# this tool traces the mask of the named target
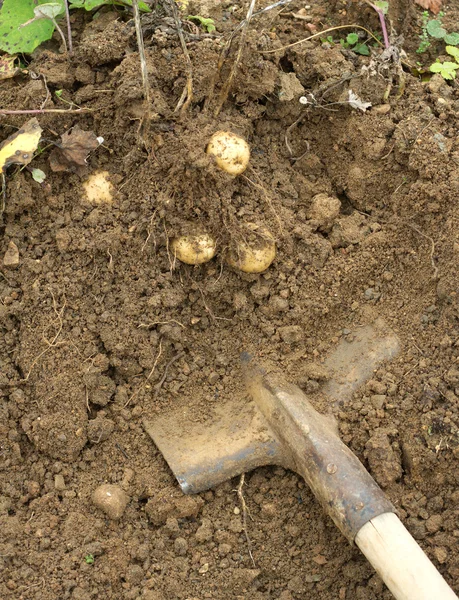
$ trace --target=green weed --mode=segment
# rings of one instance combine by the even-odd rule
[[[445,80],[451,80],[455,79],[457,70],[459,69],[459,48],[452,46],[446,46],[446,52],[454,58],[455,62],[446,61],[441,63],[437,58],[437,61],[431,65],[430,64],[429,70],[434,73],[440,73]]]
[[[448,33],[446,29],[442,25],[442,20],[444,13],[440,12],[436,19],[430,19],[428,11],[424,11],[422,14],[422,25],[420,39],[421,41],[416,52],[419,53],[424,53],[431,45],[433,40],[443,40],[447,45],[452,46],[459,45],[459,33],[453,32]]]

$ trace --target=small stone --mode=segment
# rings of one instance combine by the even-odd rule
[[[130,498],[127,495],[119,486],[110,484],[103,484],[95,490],[92,497],[93,503],[107,515],[110,519],[117,520],[122,516]]]
[[[435,557],[437,561],[441,564],[445,563],[448,557],[448,553],[446,549],[446,548],[438,546],[434,548],[433,552]]]
[[[139,565],[136,564],[129,566],[126,572],[126,580],[130,583],[135,585],[140,583],[144,577],[144,573],[142,567]]]
[[[195,538],[198,543],[202,543],[211,540],[213,535],[213,529],[211,521],[208,519],[203,519],[201,527],[196,531]]]
[[[188,548],[188,542],[183,538],[179,537],[175,540],[174,545],[174,551],[177,556],[184,556],[187,554]]]
[[[425,524],[426,528],[429,533],[435,533],[440,530],[443,520],[441,515],[432,515],[427,519]]]
[[[239,507],[235,507],[233,510],[233,512],[235,515],[239,515],[240,513],[240,509]]]
[[[281,102],[289,102],[303,94],[305,90],[295,73],[290,73],[280,72],[279,76],[279,80],[280,88],[278,93],[278,97]]]
[[[231,545],[226,543],[221,543],[218,548],[218,552],[220,556],[226,556],[230,553],[232,549]]]
[[[6,268],[10,268],[15,269],[19,264],[19,252],[18,248],[14,242],[10,241],[6,252],[4,256],[3,263]]]
[[[318,223],[319,229],[326,232],[330,230],[337,217],[340,215],[341,203],[339,199],[328,195],[324,193],[322,193],[313,197],[312,202],[307,214],[308,218]]]
[[[373,105],[371,110],[372,114],[377,114],[384,115],[388,113],[391,109],[391,108],[390,104],[382,104],[380,105],[374,106]]]
[[[54,481],[55,489],[58,491],[62,491],[66,489],[66,486],[64,478],[62,474],[58,474],[54,476]]]
[[[92,443],[97,444],[104,441],[108,439],[113,431],[115,426],[114,422],[102,416],[98,415],[96,418],[88,421],[87,434],[88,440]]]
[[[213,372],[209,375],[208,380],[208,381],[210,385],[214,385],[218,382],[219,378],[219,377],[218,373],[214,372]]]
[[[383,408],[387,398],[387,396],[383,394],[375,394],[370,397],[370,400],[372,404],[375,409],[381,409]]]
[[[204,574],[208,572],[209,568],[209,564],[207,562],[200,567],[199,572],[200,574]]]
[[[281,338],[284,342],[288,344],[292,344],[300,342],[303,338],[303,329],[299,326],[294,325],[290,326],[286,326],[278,328],[278,332]]]

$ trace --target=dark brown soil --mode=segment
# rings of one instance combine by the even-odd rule
[[[69,62],[58,50],[58,38],[37,51],[27,69],[41,78],[24,75],[0,83],[0,106],[11,109],[37,109],[50,92],[45,108],[69,108],[53,92],[91,112],[38,115],[44,140],[60,141],[60,135],[76,124],[106,140],[89,158],[87,172],[107,170],[116,191],[112,205],[93,206],[82,196],[83,175],[49,171],[49,147],[31,163],[48,174],[44,184],[35,183],[27,170],[9,169],[0,243],[1,261],[13,242],[19,251],[19,265],[0,270],[0,598],[20,600],[176,600],[293,600],[380,600],[392,597],[362,555],[341,536],[297,474],[268,466],[247,474],[243,490],[250,515],[248,529],[254,564],[243,529],[236,479],[187,500],[143,427],[142,420],[187,405],[201,422],[229,399],[244,397],[239,356],[243,349],[311,394],[323,384],[319,366],[333,347],[356,326],[381,316],[400,338],[401,355],[375,372],[373,378],[336,415],[342,437],[384,489],[404,523],[455,591],[459,592],[459,275],[459,88],[437,76],[424,83],[390,63],[368,58],[317,40],[266,54],[309,35],[308,22],[320,29],[355,22],[379,32],[377,15],[360,3],[322,2],[305,9],[311,21],[292,18],[304,5],[296,1],[253,20],[231,94],[217,118],[213,116],[214,103],[234,57],[238,36],[209,106],[205,104],[224,39],[245,16],[246,6],[198,1],[192,4],[189,13],[215,17],[218,35],[208,36],[189,26],[187,44],[193,66],[193,101],[185,115],[174,112],[186,81],[185,60],[169,15],[156,13],[144,22],[153,109],[148,138],[139,140],[139,124],[145,110],[133,22],[105,9],[96,20],[81,10],[73,16],[75,55]],[[264,224],[276,238],[278,253],[274,264],[262,275],[246,275],[225,265],[224,252],[239,239],[245,222]],[[253,155],[245,175],[230,179],[204,152],[208,138],[222,128],[247,138]],[[202,227],[218,239],[217,258],[194,268],[174,260],[167,241],[191,225]],[[391,2],[391,21],[414,65],[422,12],[410,0]],[[120,485],[130,500],[120,521],[109,520],[91,501],[94,490],[103,483]],[[328,219],[310,211],[318,193],[340,199],[340,213]],[[2,141],[31,117],[7,115],[0,122]],[[344,103],[350,89],[374,106],[364,113]],[[459,12],[451,7],[444,18],[449,30],[459,30]],[[309,107],[299,103],[300,94],[314,94]],[[407,81],[403,95],[399,95],[400,76]]]

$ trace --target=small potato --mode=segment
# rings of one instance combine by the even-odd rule
[[[88,179],[83,184],[84,194],[87,200],[93,205],[110,204],[113,202],[113,187],[109,179],[109,171],[96,171],[90,175]]]
[[[171,239],[171,246],[172,250],[177,258],[182,262],[192,265],[202,264],[208,262],[215,256],[216,250],[216,242],[210,235],[203,233],[205,234],[193,235],[187,235]]]
[[[250,149],[248,143],[242,138],[231,132],[218,131],[210,139],[206,152],[214,157],[218,167],[230,174],[235,176],[244,172],[248,165],[250,157]]]
[[[276,248],[274,239],[272,235],[265,227],[257,225],[249,222],[246,226],[248,230],[244,240],[239,243],[235,249],[231,251],[227,257],[227,261],[229,265],[242,271],[248,273],[260,273],[266,270],[272,263],[276,255]]]

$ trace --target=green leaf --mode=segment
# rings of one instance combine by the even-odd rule
[[[446,35],[444,38],[445,43],[454,46],[459,45],[459,34],[454,32]]]
[[[77,8],[83,8],[85,0],[70,0],[69,7],[70,9]]]
[[[111,3],[110,0],[85,0],[84,7],[87,11],[90,11],[100,7],[101,6],[106,5]]]
[[[35,168],[31,171],[32,178],[36,181],[36,182],[41,183],[46,179],[46,174],[41,169]]]
[[[210,18],[206,18],[201,16],[195,16],[189,15],[187,18],[190,20],[194,20],[196,21],[206,29],[208,33],[211,33],[216,30],[216,28],[214,24],[214,20]]]
[[[63,6],[59,3],[45,3],[34,8],[34,14],[36,19],[46,18],[52,20],[59,16],[63,10]]]
[[[389,6],[389,2],[386,0],[375,0],[371,3],[385,15],[387,14]]]
[[[363,43],[362,43],[354,46],[352,49],[355,53],[363,55],[368,56],[370,55],[370,51],[367,45]]]
[[[449,54],[459,63],[459,49],[453,46],[446,46],[446,52]]]
[[[442,39],[447,35],[447,31],[441,26],[441,22],[438,20],[430,20],[427,24],[426,29],[430,36],[431,36],[437,39]]]
[[[51,38],[54,30],[54,24],[48,19],[44,19],[34,20],[34,8],[36,8],[36,3],[32,0],[4,0],[3,4],[0,10],[0,49],[10,54],[23,53],[30,53],[43,42]],[[50,4],[42,0],[38,0],[37,5]],[[59,0],[56,4],[60,4],[64,9],[63,0]],[[19,27],[29,21],[32,21],[20,29]]]
[[[353,45],[357,43],[359,39],[359,36],[355,33],[351,33],[346,36],[346,41],[349,45]]]
[[[440,73],[445,80],[453,80],[456,76],[456,70],[459,69],[459,64],[450,62],[444,62],[442,63],[436,62],[429,67],[429,70],[434,73]]]

